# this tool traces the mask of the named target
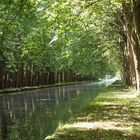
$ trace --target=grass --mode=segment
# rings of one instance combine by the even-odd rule
[[[140,97],[137,93],[126,87],[119,81],[118,81],[113,84],[107,88],[102,91],[97,98],[90,102],[88,106],[80,111],[81,112],[72,117],[67,124],[60,124],[52,136],[49,136],[45,139],[56,140],[140,140],[140,124],[139,126],[140,118],[140,112],[139,114],[140,106]]]

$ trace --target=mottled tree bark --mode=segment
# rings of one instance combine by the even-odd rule
[[[137,20],[139,13],[137,9],[136,11],[138,5],[137,5],[136,1],[132,1],[134,2],[127,3],[123,3],[122,8],[123,6],[123,13],[124,19],[125,21],[123,27],[124,25],[124,32],[126,36],[126,45],[124,50],[125,52],[125,56],[128,61],[129,69],[129,75],[127,75],[131,77],[126,79],[130,79],[130,81],[131,85],[136,87],[139,92],[139,62],[140,62],[139,55],[140,50],[139,35],[138,31],[139,29],[139,24],[137,27],[139,20]]]

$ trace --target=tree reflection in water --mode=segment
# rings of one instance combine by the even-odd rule
[[[41,140],[54,131],[59,124],[60,123],[67,121],[73,114],[77,112],[82,108],[91,100],[97,96],[99,92],[104,86],[103,84],[100,85],[92,83],[85,83],[87,84],[72,85],[53,88],[36,90],[30,91],[18,92],[14,94],[9,94],[1,96],[0,101],[0,139],[5,140]]]

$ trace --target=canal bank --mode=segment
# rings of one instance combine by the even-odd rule
[[[32,90],[39,89],[48,88],[62,86],[72,85],[76,84],[80,84],[88,82],[89,81],[83,81],[79,82],[74,82],[62,83],[58,83],[50,85],[46,85],[34,86],[24,87],[16,88],[12,88],[0,89],[0,94],[9,93],[17,92],[21,91]]]
[[[139,96],[133,91],[129,88],[124,86],[120,81],[117,81],[110,86],[106,88],[102,91],[93,100],[89,102],[89,104],[78,113],[73,116],[68,122],[63,124],[59,124],[58,128],[56,130],[53,135],[49,136],[46,137],[47,140],[102,140],[140,140],[140,125],[139,127],[140,115],[139,111],[140,105],[140,96]],[[82,105],[82,100],[81,103]]]
[[[107,86],[112,83],[115,79],[113,79],[108,81],[94,82],[89,82],[78,84],[62,86],[53,87],[33,90],[22,91],[4,94],[3,93],[0,97],[0,139],[15,140],[41,140],[45,139],[46,135],[51,135],[56,129],[59,125],[67,122],[73,115],[78,113],[81,109],[87,106],[90,101],[97,97],[100,92]]]

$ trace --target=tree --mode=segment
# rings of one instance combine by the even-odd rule
[[[110,0],[93,1],[79,1],[75,0],[73,1],[67,0],[57,1],[59,0],[52,1],[48,0],[38,1],[32,1],[28,0],[18,1],[15,0],[11,2],[7,1],[1,3],[0,7],[2,8],[1,15],[4,11],[8,16],[2,16],[2,22],[3,22],[1,38],[1,61],[0,65],[2,69],[0,75],[1,87],[14,87],[38,85],[53,84],[56,82],[65,82],[81,80],[96,79],[103,77],[107,74],[114,74],[121,68],[122,62],[122,57],[120,56],[119,39],[119,29],[120,25],[116,24],[116,12],[119,6],[113,2],[108,1]]]

